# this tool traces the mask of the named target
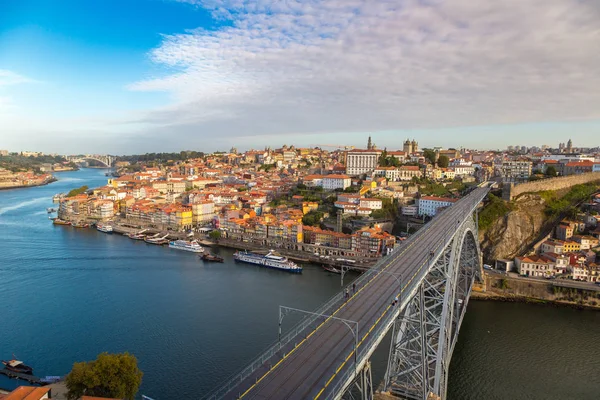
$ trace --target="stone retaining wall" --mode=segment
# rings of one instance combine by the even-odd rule
[[[509,201],[521,194],[531,192],[536,192],[548,190],[554,191],[568,188],[579,184],[583,184],[595,181],[600,181],[600,172],[592,172],[583,174],[546,179],[517,185],[511,184],[505,184],[503,187],[503,199]]]

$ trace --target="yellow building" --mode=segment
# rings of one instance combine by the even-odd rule
[[[318,208],[319,204],[316,202],[303,202],[302,205],[302,211],[304,215],[310,212],[311,211],[316,211]]]
[[[176,211],[176,223],[178,228],[187,228],[192,226],[193,222],[193,216],[192,209],[190,208],[182,208]]]
[[[569,252],[575,252],[580,251],[581,247],[580,243],[572,241],[568,241],[564,242],[564,252],[568,253]]]

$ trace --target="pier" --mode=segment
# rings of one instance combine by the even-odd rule
[[[45,385],[56,382],[63,379],[61,378],[52,380],[52,381],[46,378],[42,378],[32,375],[14,372],[4,368],[5,369],[0,369],[0,375],[4,375],[12,379],[16,379],[26,381],[32,384]],[[52,377],[55,378],[57,377]]]

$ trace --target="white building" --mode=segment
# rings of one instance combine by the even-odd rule
[[[347,187],[351,186],[351,178],[347,175],[326,175],[321,179],[322,187],[326,190],[346,189]]]
[[[527,181],[531,175],[532,169],[532,163],[529,161],[504,161],[502,164],[502,173],[503,181],[508,183],[513,182],[523,182]]]
[[[516,257],[515,262],[518,271],[520,275],[530,276],[535,277],[548,277],[554,275],[554,262],[550,259],[544,256],[531,256],[527,257]]]
[[[205,200],[197,203],[192,204],[192,215],[194,224],[198,224],[209,221],[213,219],[215,215],[214,210],[214,202],[212,201]]]
[[[403,206],[401,211],[402,215],[411,216],[415,217],[418,213],[418,206],[414,205],[406,205],[408,206]]]
[[[377,210],[382,209],[382,201],[381,199],[373,198],[361,198],[360,200],[359,207],[362,208],[367,208],[371,210]]]
[[[355,176],[366,174],[372,174],[378,165],[378,162],[381,152],[376,150],[351,150],[346,153],[346,175]]]
[[[418,209],[418,213],[420,216],[425,215],[429,216],[433,216],[437,214],[438,209],[450,206],[457,201],[456,199],[435,197],[429,196],[424,196],[417,200]]]

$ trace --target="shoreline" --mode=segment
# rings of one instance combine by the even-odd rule
[[[549,306],[582,310],[587,310],[600,311],[600,305],[580,304],[573,302],[558,300],[553,300],[530,297],[519,295],[504,295],[492,292],[482,292],[472,291],[470,298],[471,300],[480,301],[492,301],[512,303],[522,303],[535,304]]]
[[[0,191],[2,190],[21,189],[35,187],[44,186],[55,182],[59,180],[58,179],[54,177],[53,178],[41,183],[38,183],[30,185],[21,185],[6,187],[0,187]]]

